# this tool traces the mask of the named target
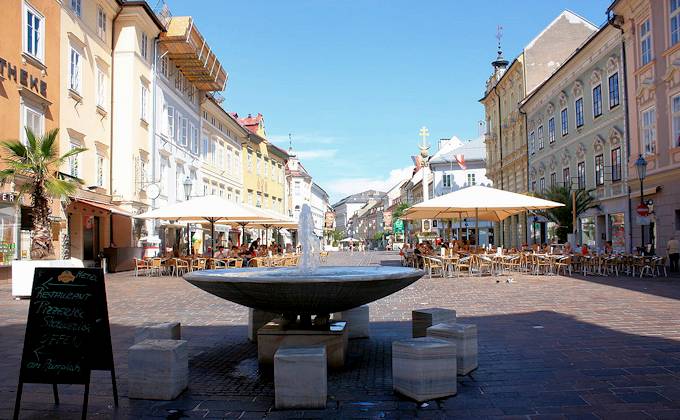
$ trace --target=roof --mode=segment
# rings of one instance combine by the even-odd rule
[[[455,155],[463,155],[466,162],[469,162],[473,160],[486,160],[486,148],[483,137],[479,137],[463,144],[457,148],[449,149],[445,148],[436,153],[430,160],[430,163],[447,163],[456,162]]]
[[[260,112],[254,117],[250,114],[244,118],[239,118],[239,122],[245,127],[253,133],[257,134],[259,126],[263,121],[263,116]],[[238,118],[237,114],[235,112],[234,115]]]
[[[153,22],[158,28],[162,32],[166,30],[165,26],[161,22],[158,18],[156,14],[147,3],[146,1],[140,0],[118,0],[118,4],[124,7],[142,7],[147,13],[150,18]]]
[[[387,193],[375,190],[367,190],[362,192],[348,196],[342,199],[338,202],[332,206],[334,208],[347,203],[367,203],[370,199],[379,198],[383,198]]]

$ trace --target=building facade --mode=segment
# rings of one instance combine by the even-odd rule
[[[625,163],[629,158],[624,136],[625,126],[625,111],[622,99],[624,83],[622,60],[623,54],[620,30],[610,25],[606,25],[588,39],[555,73],[529,95],[522,105],[522,111],[527,113],[530,192],[541,194],[554,186],[565,186],[575,189],[590,189],[598,207],[581,214],[577,223],[577,243],[603,249],[606,241],[612,241],[614,250],[620,252],[628,251],[630,243],[630,226],[627,189],[628,169]],[[529,233],[531,241],[546,242],[556,236],[542,222],[536,227],[541,231]]]
[[[384,192],[373,190],[368,190],[360,193],[354,194],[344,198],[336,203],[332,206],[335,216],[336,230],[340,231],[345,237],[349,237],[353,231],[352,228],[352,217],[367,203],[371,200],[381,199],[385,196]]]
[[[310,206],[313,218],[315,234],[320,238],[325,237],[324,232],[326,229],[326,215],[330,210],[329,197],[326,191],[316,183],[312,182],[310,193]]]
[[[480,101],[485,107],[487,161],[487,175],[496,188],[519,193],[526,193],[528,189],[528,159],[526,117],[519,109],[521,101],[556,70],[597,28],[589,22],[569,11],[564,11],[527,45],[508,67],[508,62],[503,57],[499,46],[498,57],[492,63],[494,70],[487,82],[484,96]],[[500,235],[495,235],[496,244],[506,247],[517,247],[528,241],[527,215],[515,215],[496,225]]]
[[[39,136],[60,126],[60,89],[61,79],[60,66],[61,6],[53,0],[9,0],[0,15],[0,34],[3,41],[0,46],[0,139],[26,139],[24,127],[28,127]],[[30,248],[30,203],[27,199],[19,203],[17,194],[20,185],[0,184],[0,280],[9,279],[12,260],[19,258],[29,258]],[[55,203],[52,212],[56,255],[61,254],[61,239],[66,231],[66,220],[59,204]]]
[[[680,4],[675,1],[633,0],[615,0],[609,8],[610,20],[623,31],[626,58],[625,62],[627,109],[629,128],[630,157],[627,162],[629,175],[628,184],[630,190],[631,206],[634,210],[641,201],[641,190],[635,163],[639,156],[643,156],[647,163],[646,174],[642,190],[644,198],[651,210],[651,217],[645,220],[634,217],[631,228],[633,248],[643,246],[663,254],[668,240],[680,230],[680,186],[677,181],[680,176],[680,34],[678,30],[680,22]]]

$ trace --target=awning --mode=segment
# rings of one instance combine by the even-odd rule
[[[109,212],[113,214],[116,214],[128,217],[134,217],[134,215],[114,205],[110,204],[102,203],[84,199],[78,198],[74,198],[76,199],[72,199],[72,203],[78,203],[99,209]]]

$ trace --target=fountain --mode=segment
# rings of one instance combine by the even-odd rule
[[[302,248],[302,254],[298,267],[224,269],[196,271],[183,276],[186,281],[216,296],[256,310],[280,314],[281,318],[263,327],[258,334],[258,359],[263,363],[270,363],[276,348],[283,343],[299,345],[325,343],[328,348],[340,346],[342,352],[346,352],[347,329],[344,321],[329,321],[329,314],[355,308],[392,294],[412,284],[424,275],[423,270],[393,266],[319,266],[320,243],[314,233],[312,215],[308,205],[303,205],[300,216],[298,233]],[[344,362],[344,356],[336,359],[331,365],[339,368]]]

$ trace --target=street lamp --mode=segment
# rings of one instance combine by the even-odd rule
[[[190,177],[186,176],[184,182],[183,180],[183,184],[185,195],[186,200],[189,200],[191,193],[193,183]]]
[[[641,205],[644,205],[644,193],[643,186],[644,180],[646,176],[647,162],[641,153],[635,163],[635,165],[640,183],[640,199]],[[644,254],[645,241],[644,243],[644,225],[641,224],[641,246]]]
[[[188,175],[183,182],[184,191],[186,200],[188,201],[191,195],[192,185],[193,184],[191,179]],[[190,223],[187,223],[187,243],[188,249],[187,247],[188,254],[186,255],[191,255],[191,232]]]

